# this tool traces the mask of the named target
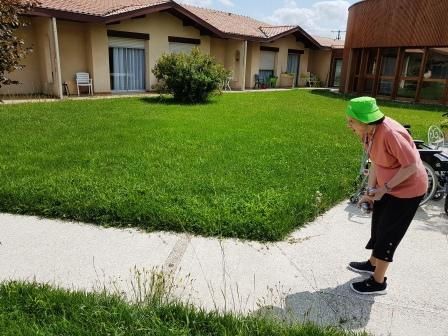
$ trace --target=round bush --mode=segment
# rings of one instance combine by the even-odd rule
[[[176,54],[165,54],[160,58],[152,71],[155,76],[158,80],[160,89],[173,94],[175,100],[185,103],[201,103],[207,101],[211,93],[220,89],[223,82],[230,73],[211,56],[202,53],[196,48],[189,54],[184,53]]]

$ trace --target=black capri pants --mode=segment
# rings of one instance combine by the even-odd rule
[[[371,228],[371,237],[365,248],[373,250],[372,254],[375,258],[392,263],[395,251],[402,239],[414,217],[421,201],[425,195],[412,198],[398,198],[389,194],[385,194],[380,201],[374,201]]]

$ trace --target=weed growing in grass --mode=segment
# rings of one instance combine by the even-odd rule
[[[177,301],[167,300],[164,291],[170,282],[163,279],[162,274],[156,272],[150,279],[156,283],[152,284],[143,281],[135,287],[140,301],[136,303],[129,303],[119,296],[100,292],[88,293],[80,291],[69,291],[35,283],[9,282],[0,284],[0,329],[3,336],[24,335],[127,335],[154,335],[159,336],[176,335],[219,335],[262,336],[266,335],[299,336],[336,336],[365,335],[365,333],[352,333],[333,327],[320,327],[310,324],[282,324],[270,318],[257,316],[240,316],[228,313],[208,312]]]

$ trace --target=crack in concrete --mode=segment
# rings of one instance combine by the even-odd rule
[[[178,268],[186,251],[191,240],[191,236],[189,235],[182,235],[177,241],[167,258],[163,266],[163,269],[169,270],[172,274],[174,274]]]

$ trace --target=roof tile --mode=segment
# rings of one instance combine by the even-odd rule
[[[68,1],[62,0],[40,0],[38,7],[63,11],[83,14],[97,16],[105,16],[113,14],[117,14],[138,9],[152,6],[164,3],[171,2],[170,0],[72,0]]]
[[[252,37],[264,39],[269,39],[298,27],[290,25],[284,26],[276,26],[254,19],[250,17],[232,13],[188,5],[180,5],[185,9],[222,32],[228,34]],[[106,18],[111,16],[166,3],[176,3],[171,0],[72,0],[68,1],[62,0],[40,0],[38,7],[43,8],[102,17]],[[333,40],[328,38],[316,37],[315,39],[323,46],[334,48],[343,48],[344,41]]]

